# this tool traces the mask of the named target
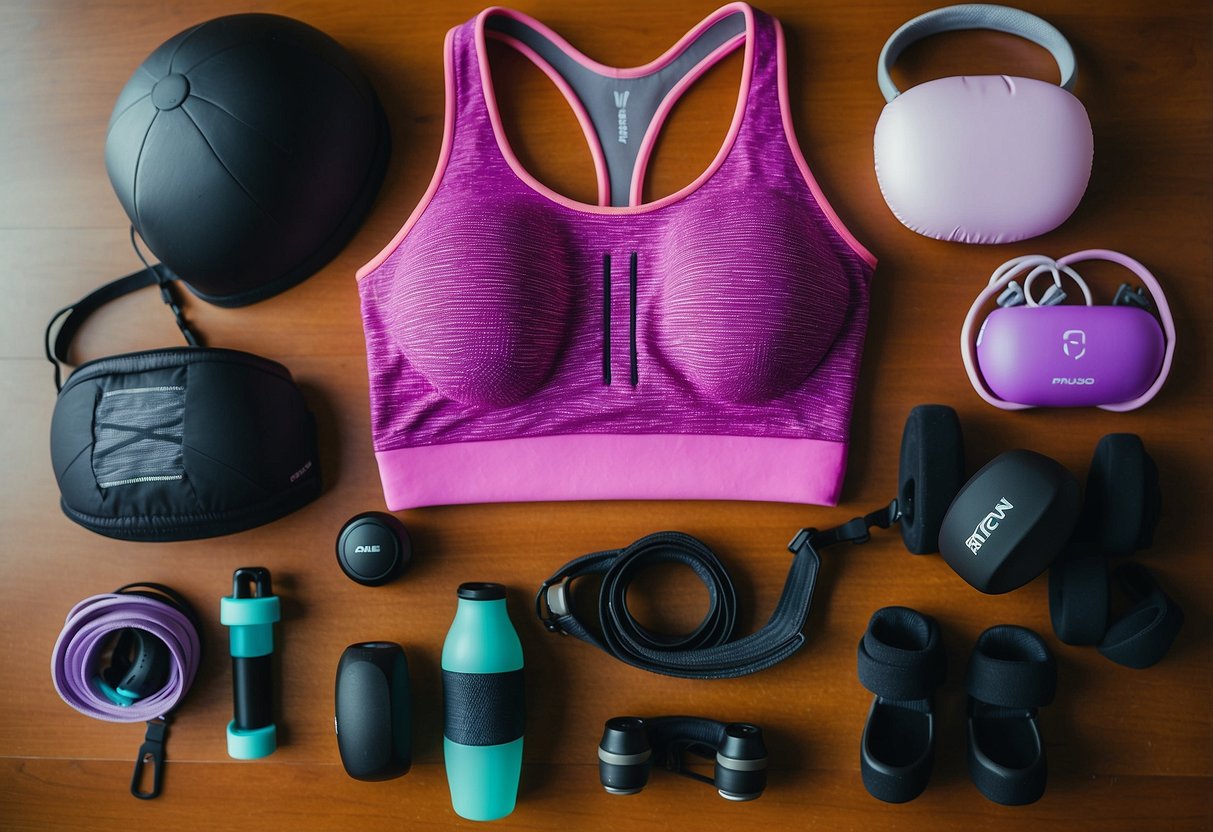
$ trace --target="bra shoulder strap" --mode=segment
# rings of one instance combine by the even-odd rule
[[[520,13],[499,9],[478,18],[471,28],[460,31],[465,51],[485,38],[497,39],[526,56],[554,82],[570,104],[584,131],[599,177],[599,203],[619,207],[640,204],[643,174],[649,156],[666,116],[683,92],[709,68],[743,45],[755,14],[749,7],[726,7],[708,16],[662,56],[641,68],[617,69],[593,61],[543,24]],[[490,77],[485,95],[478,95],[480,76],[462,73],[461,102],[466,99],[496,111]],[[482,55],[476,60],[467,59],[462,62],[476,73],[485,73]]]

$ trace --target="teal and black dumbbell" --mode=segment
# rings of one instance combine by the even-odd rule
[[[276,748],[276,728],[273,717],[273,690],[271,658],[274,646],[273,625],[281,619],[279,598],[272,593],[270,570],[263,567],[242,567],[233,572],[233,596],[221,598],[220,621],[229,628],[233,673],[234,719],[227,725],[227,745],[229,756],[236,759],[257,759],[270,755]]]

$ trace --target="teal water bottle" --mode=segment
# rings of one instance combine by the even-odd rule
[[[444,758],[453,807],[457,814],[469,820],[487,821],[509,816],[515,806],[521,768],[525,719],[522,647],[508,615],[504,586],[494,583],[464,583],[458,589],[458,609],[443,646],[441,661],[444,697]]]

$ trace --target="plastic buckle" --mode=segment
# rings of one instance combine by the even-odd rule
[[[131,794],[138,799],[148,800],[158,797],[162,790],[165,761],[165,745],[168,729],[168,721],[165,716],[147,721],[144,741],[139,750],[135,764],[130,787]],[[140,783],[142,779],[144,764],[151,763],[153,770],[151,791],[146,792],[140,791]]]
[[[1152,304],[1143,287],[1138,286],[1135,290],[1127,284],[1121,284],[1114,297],[1113,306],[1133,306],[1147,311],[1152,309]]]
[[[812,537],[818,533],[818,530],[814,528],[801,528],[794,536],[787,546],[787,549],[794,554],[799,554],[802,549],[807,545]]]
[[[1011,281],[996,300],[997,306],[1006,308],[1026,305],[1026,298],[1023,290],[1019,283],[1015,281]]]
[[[868,516],[875,519],[869,521],[871,525],[875,525],[882,529],[887,529],[895,522],[900,521],[902,514],[898,499],[894,498],[890,502],[887,507]]]
[[[543,583],[536,597],[535,603],[537,616],[543,625],[549,632],[567,635],[567,633],[555,619],[555,615],[568,615],[571,611],[568,596],[568,578],[563,578],[557,581],[548,580]]]
[[[818,549],[844,542],[859,544],[868,542],[871,537],[870,529],[874,527],[886,529],[901,516],[897,499],[893,499],[887,507],[873,511],[866,515],[854,518],[838,526],[820,532],[815,529],[802,530],[788,547],[796,552],[802,544],[801,535],[806,534],[811,538],[811,545]]]
[[[170,282],[164,279],[159,271],[155,271],[162,300],[169,308],[174,317],[176,324],[189,346],[198,346],[198,340],[184,319],[183,312],[170,287]]]
[[[869,521],[867,517],[857,517],[834,529],[839,542],[846,541],[856,545],[868,542],[871,537]]]

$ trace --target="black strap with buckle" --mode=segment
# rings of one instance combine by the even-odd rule
[[[737,597],[733,581],[715,553],[698,539],[680,532],[660,532],[643,537],[626,548],[588,554],[570,561],[543,583],[535,598],[536,614],[549,632],[570,635],[591,644],[632,666],[669,676],[704,679],[741,677],[772,666],[794,654],[805,642],[803,631],[820,567],[819,549],[842,542],[862,543],[868,539],[871,526],[886,528],[900,517],[896,499],[888,506],[829,530],[800,529],[788,547],[794,556],[779,600],[768,621],[755,633],[736,639]],[[631,616],[626,603],[627,589],[638,572],[652,565],[673,562],[692,568],[709,592],[709,608],[704,618],[692,632],[680,635],[657,634],[646,629]],[[571,597],[572,583],[588,574],[601,576],[598,604],[598,630],[591,630],[576,616]]]
[[[47,324],[44,343],[47,360],[53,364],[56,389],[61,389],[61,365],[68,363],[68,350],[73,339],[86,319],[94,312],[109,302],[143,288],[155,285],[159,287],[162,300],[169,308],[188,346],[200,346],[200,340],[187,324],[172,285],[180,278],[162,263],[149,264],[137,244],[132,226],[131,241],[137,255],[144,265],[143,269],[112,281],[94,290],[79,300],[56,311]],[[62,324],[52,340],[52,333],[55,323],[62,318]]]

